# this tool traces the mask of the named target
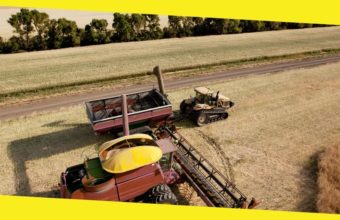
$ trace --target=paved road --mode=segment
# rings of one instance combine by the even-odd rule
[[[57,97],[39,100],[28,103],[15,104],[3,107],[0,107],[0,120],[15,118],[19,116],[26,115],[36,112],[50,110],[54,110],[63,107],[71,106],[83,103],[85,101],[117,95],[124,93],[131,93],[151,88],[158,83],[133,85],[126,87],[123,91],[120,89],[110,89],[93,92],[94,91],[84,93]],[[257,75],[270,73],[270,74],[293,69],[304,68],[308,68],[330,63],[339,62],[340,60],[340,55],[337,56],[325,57],[301,60],[278,63],[262,65],[256,67],[244,68],[233,70],[213,73],[208,75],[204,75],[171,80],[165,82],[166,89],[173,89],[195,85],[199,85],[201,83],[211,82],[236,77],[245,76],[253,74]]]

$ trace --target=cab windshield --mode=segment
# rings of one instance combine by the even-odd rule
[[[209,96],[207,95],[202,94],[198,92],[196,92],[196,97],[195,97],[198,102],[201,103],[205,103],[209,102]]]

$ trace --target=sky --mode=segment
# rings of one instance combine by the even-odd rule
[[[108,27],[111,27],[113,18],[113,13],[101,12],[76,11],[68,10],[43,9],[37,9],[38,11],[47,13],[51,19],[57,19],[63,17],[67,19],[75,21],[80,28],[84,28],[86,24],[89,24],[93,18],[102,19],[106,19],[109,23]],[[0,36],[6,39],[13,35],[13,29],[7,22],[11,15],[17,13],[21,8],[16,8],[0,7]],[[161,26],[167,26],[167,16],[160,16],[161,20]]]

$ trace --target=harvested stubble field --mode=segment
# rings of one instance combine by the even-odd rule
[[[151,41],[108,44],[104,45],[63,49],[57,50],[5,55],[0,55],[0,94],[29,90],[46,87],[74,84],[87,83],[100,79],[119,77],[128,75],[148,72],[152,66],[159,65],[164,69],[176,69],[184,67],[192,67],[210,64],[267,56],[275,56],[327,49],[340,49],[340,27],[328,27],[320,28],[249,33],[234,35],[227,35],[174,39],[168,39]]]
[[[181,133],[188,139],[214,164],[224,173],[234,180],[239,188],[248,196],[253,196],[261,201],[260,209],[316,211],[317,179],[317,159],[319,152],[336,143],[340,138],[340,63],[309,69],[301,69],[278,74],[247,77],[207,86],[232,98],[236,103],[231,112],[229,119],[198,128],[188,121],[181,122]],[[94,136],[90,130],[82,105],[52,112],[43,113],[8,121],[2,121],[0,125],[0,157],[2,183],[0,187],[0,194],[11,194],[45,196],[54,196],[53,191],[57,185],[59,175],[66,167],[83,161],[85,155],[95,155],[95,150],[99,143],[109,140],[110,136]],[[170,99],[177,110],[180,101],[193,93],[191,88],[169,92]],[[189,204],[203,204],[194,197]]]

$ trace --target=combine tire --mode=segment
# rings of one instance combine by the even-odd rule
[[[150,193],[153,197],[165,194],[171,192],[171,190],[169,186],[164,184],[160,184],[162,185],[158,185],[152,188],[150,192]]]
[[[207,114],[203,112],[199,112],[197,118],[196,122],[199,127],[200,125],[200,127],[206,124],[208,120],[208,118]]]
[[[170,191],[171,192],[168,192],[164,194],[160,195],[154,198],[156,199],[154,200],[156,204],[170,204],[174,205],[178,203],[178,201],[175,195]]]
[[[145,202],[149,203],[164,204],[177,204],[177,202],[178,202],[176,197],[171,190],[169,186],[165,184],[160,184],[162,185],[158,185],[149,190]]]

